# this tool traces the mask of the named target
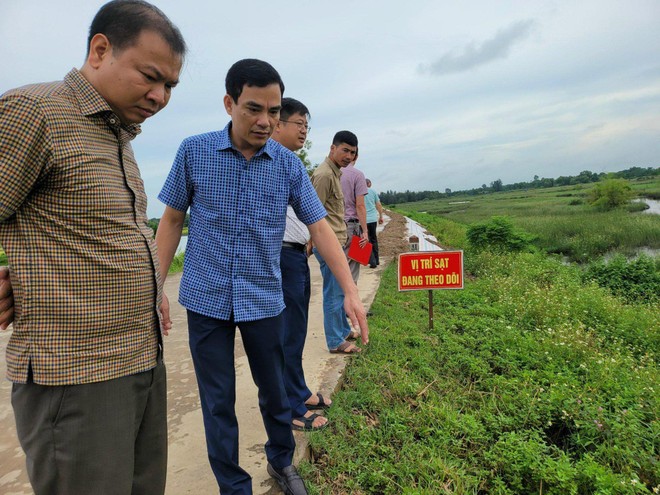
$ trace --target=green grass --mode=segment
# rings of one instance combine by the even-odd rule
[[[173,258],[169,268],[168,273],[169,274],[179,273],[183,271],[183,267],[185,252],[181,251],[176,254]]]
[[[597,286],[583,283],[578,269],[538,254],[498,255],[486,252],[477,255],[468,251],[466,257],[467,282],[464,290],[435,292],[435,329],[428,330],[428,296],[426,291],[398,293],[395,266],[387,267],[373,305],[372,338],[367,351],[352,360],[345,372],[342,390],[333,396],[334,404],[328,414],[332,425],[323,432],[310,434],[313,462],[301,466],[314,494],[534,494],[651,493],[660,483],[660,435],[657,357],[660,350],[660,307],[627,305]],[[442,234],[429,228],[442,242]]]
[[[621,252],[630,256],[645,248],[660,249],[660,218],[656,215],[639,213],[639,205],[634,204],[624,209],[602,211],[588,205],[586,201],[592,185],[578,185],[526,191],[516,191],[475,196],[466,196],[397,205],[396,212],[423,212],[431,216],[440,217],[466,225],[485,221],[494,216],[505,216],[511,219],[515,226],[535,236],[534,244],[544,251],[563,255],[576,262],[586,262],[610,252]],[[660,178],[653,180],[632,182],[633,189],[642,196],[653,197],[660,189]]]

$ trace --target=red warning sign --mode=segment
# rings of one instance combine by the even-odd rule
[[[444,289],[463,289],[463,251],[435,251],[433,252],[423,252],[403,253],[399,255],[398,272],[398,291]]]

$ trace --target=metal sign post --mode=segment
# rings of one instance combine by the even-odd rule
[[[433,291],[429,289],[428,293],[429,297],[429,329],[433,329]]]

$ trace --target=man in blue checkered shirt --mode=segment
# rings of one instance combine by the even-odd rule
[[[161,284],[165,278],[179,242],[186,211],[190,208],[189,235],[178,301],[188,310],[189,338],[201,399],[210,462],[222,494],[251,494],[251,477],[238,464],[238,430],[234,407],[235,395],[234,343],[235,327],[239,328],[254,380],[259,390],[259,404],[268,438],[265,446],[269,472],[279,483],[285,493],[297,495],[308,493],[292,462],[295,444],[291,428],[291,412],[283,381],[282,312],[284,308],[279,262],[285,225],[287,205],[291,205],[299,219],[308,226],[313,242],[331,267],[346,294],[346,311],[368,342],[368,327],[364,311],[340,244],[325,219],[326,214],[302,164],[295,154],[269,138],[278,123],[284,86],[277,71],[267,62],[247,58],[234,64],[227,73],[224,106],[232,121],[222,130],[191,137],[183,141],[159,198],[166,206],[156,237],[160,264]],[[162,307],[164,317],[170,309]]]

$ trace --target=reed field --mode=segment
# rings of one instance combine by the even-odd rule
[[[535,236],[534,244],[545,252],[565,255],[569,260],[584,263],[608,253],[619,252],[630,256],[644,250],[654,252],[660,249],[660,215],[642,214],[643,203],[632,203],[626,208],[606,211],[595,208],[586,202],[593,184],[521,191],[502,192],[473,196],[455,196],[438,200],[399,204],[395,206],[395,211],[408,212],[423,212],[433,216],[440,216],[464,225],[485,221],[494,216],[506,216],[519,228]],[[660,197],[660,178],[632,182],[633,192],[642,197],[655,198]]]

